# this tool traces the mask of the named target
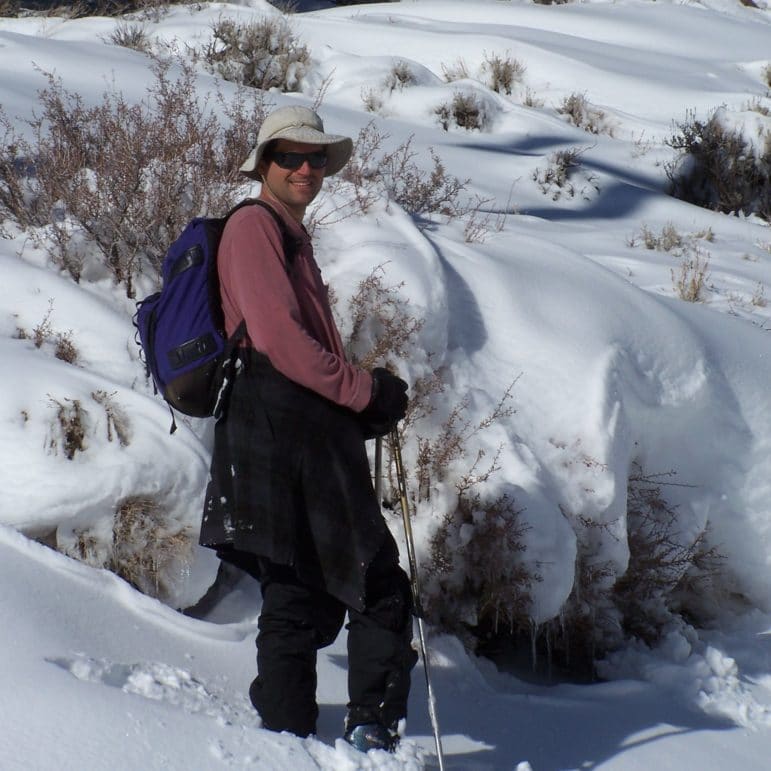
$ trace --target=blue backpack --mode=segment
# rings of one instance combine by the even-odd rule
[[[155,389],[171,407],[183,414],[196,417],[219,416],[234,376],[234,355],[238,342],[247,334],[244,320],[229,339],[225,332],[217,266],[217,251],[226,222],[233,213],[245,205],[261,205],[273,216],[281,231],[287,271],[294,255],[294,243],[284,223],[272,207],[260,200],[248,199],[233,207],[224,217],[198,217],[190,221],[183,231],[170,247],[162,263],[162,289],[138,302],[134,320],[148,376],[152,378]],[[172,414],[172,434],[176,428]]]

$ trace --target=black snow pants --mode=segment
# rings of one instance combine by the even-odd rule
[[[292,567],[273,563],[243,552],[218,552],[221,559],[233,563],[259,580],[263,599],[256,640],[258,673],[249,690],[251,701],[260,714],[265,728],[276,731],[288,731],[302,737],[315,733],[318,715],[316,659],[318,650],[335,642],[348,612],[348,704],[347,727],[376,721],[394,729],[400,719],[406,717],[411,671],[418,658],[412,646],[412,603],[409,579],[398,563],[398,551],[392,539],[387,537],[367,570],[365,607],[362,612],[349,608],[330,594],[299,581]]]

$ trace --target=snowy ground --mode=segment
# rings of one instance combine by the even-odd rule
[[[377,264],[387,263],[388,276],[428,318],[419,342],[449,368],[454,398],[469,395],[472,415],[482,417],[515,377],[514,415],[485,440],[488,450],[505,441],[497,484],[512,491],[528,525],[526,557],[544,577],[534,588],[532,616],[537,623],[553,617],[572,587],[577,540],[562,511],[576,512],[610,531],[623,525],[627,476],[634,461],[654,473],[675,471],[685,486],[674,490],[683,529],[698,532],[708,523],[733,584],[756,610],[738,617],[726,606],[716,630],[676,628],[655,652],[633,645],[603,665],[608,681],[592,685],[544,685],[497,673],[491,663],[469,658],[454,638],[433,636],[430,641],[447,766],[456,769],[619,769],[764,769],[771,751],[771,308],[771,228],[756,217],[718,215],[665,196],[666,139],[691,110],[702,118],[718,107],[753,140],[771,134],[770,106],[771,10],[764,0],[751,9],[731,0],[684,4],[627,0],[548,6],[502,1],[405,0],[401,3],[326,9],[295,15],[292,23],[314,58],[300,95],[271,94],[276,104],[311,100],[326,82],[322,111],[328,130],[354,135],[374,117],[397,145],[411,136],[423,158],[434,147],[452,173],[508,214],[483,241],[466,242],[463,222],[439,223],[422,231],[397,207],[383,207],[318,234],[318,256],[326,277],[342,298]],[[0,388],[0,454],[5,472],[0,514],[0,616],[7,630],[0,643],[4,688],[0,703],[0,769],[422,768],[436,766],[422,671],[416,670],[407,738],[396,756],[361,756],[337,741],[346,701],[344,637],[320,656],[320,738],[305,740],[263,732],[244,692],[253,674],[258,592],[250,578],[239,583],[204,619],[190,618],[137,592],[115,576],[59,554],[27,538],[57,535],[61,544],[81,529],[110,533],[115,502],[132,494],[163,495],[175,520],[197,527],[211,427],[198,422],[168,436],[169,413],[144,381],[131,328],[132,304],[107,279],[94,276],[77,285],[52,269],[24,235],[10,231],[0,244],[0,347],[5,375]],[[0,104],[22,126],[45,82],[40,70],[60,75],[66,87],[96,101],[111,82],[137,100],[152,79],[145,57],[107,42],[116,20],[0,19]],[[222,12],[245,18],[275,11],[263,0],[175,8],[148,28],[162,40],[200,41]],[[709,282],[701,304],[680,301],[671,277],[681,267],[678,253],[642,246],[644,232],[659,234],[669,225],[709,257]],[[441,130],[433,109],[462,88],[482,100],[488,122],[485,131]],[[174,599],[179,607],[194,603],[214,578],[216,562],[203,550],[179,574]],[[513,55],[527,67],[521,84],[508,96],[490,90],[482,64],[487,54]],[[572,148],[582,152],[573,195],[539,183],[552,152]],[[85,450],[68,460],[56,413],[77,399],[87,409]],[[53,332],[70,334],[80,354],[77,368],[55,358],[49,342],[37,349],[27,334],[47,318]],[[604,131],[595,135],[570,125],[555,107],[574,92],[585,95]],[[628,555],[625,539],[607,536],[600,555],[622,572]],[[397,60],[409,63],[415,82],[400,90],[382,86]],[[103,398],[128,419],[128,441],[117,441]],[[421,556],[436,512],[424,507],[415,522]],[[403,365],[408,381],[424,374],[428,363],[419,356]],[[469,77],[449,84],[443,73],[462,59]],[[381,98],[377,115],[363,107],[372,90]]]

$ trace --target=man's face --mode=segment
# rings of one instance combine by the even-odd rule
[[[326,152],[324,146],[296,142],[282,139],[275,142],[261,160],[258,169],[269,194],[278,199],[301,221],[304,216],[306,207],[317,196],[323,183],[325,167],[313,168],[306,158],[297,169],[283,168],[271,154],[276,153],[286,153],[313,154]]]

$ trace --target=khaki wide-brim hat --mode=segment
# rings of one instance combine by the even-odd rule
[[[349,160],[353,149],[353,141],[348,137],[324,133],[323,122],[316,112],[306,107],[298,106],[286,106],[276,110],[265,118],[258,134],[257,143],[246,160],[240,168],[241,172],[254,179],[260,179],[257,167],[267,144],[273,140],[285,139],[301,143],[321,145],[326,146],[327,158],[324,176],[330,176],[339,172]]]

